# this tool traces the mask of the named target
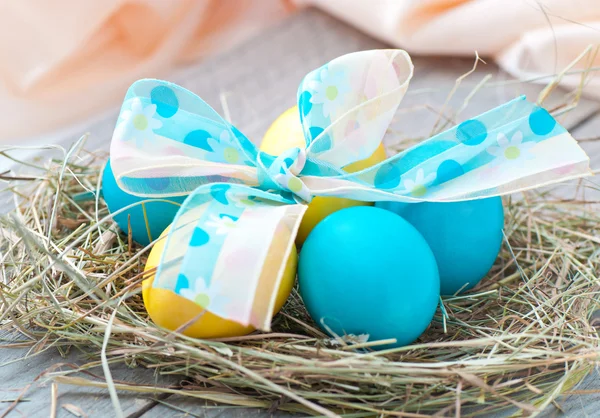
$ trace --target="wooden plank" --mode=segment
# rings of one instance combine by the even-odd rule
[[[590,167],[596,172],[600,172],[600,112],[596,112],[584,123],[572,130],[573,136],[579,141],[581,145],[586,151],[590,157],[591,162]],[[600,174],[595,176],[586,178],[583,184],[586,186],[582,189],[583,197],[588,200],[600,202]]]
[[[600,112],[595,112],[583,123],[570,131],[590,156],[592,164],[591,165],[593,169],[600,169]]]
[[[317,11],[310,10],[299,14],[248,43],[212,59],[178,72],[169,79],[197,93],[217,110],[221,111],[221,97],[225,97],[233,122],[254,141],[258,143],[269,124],[283,111],[295,103],[297,86],[304,74],[337,56],[356,50],[385,47],[386,46]],[[438,116],[436,112],[445,101],[457,78],[471,69],[474,60],[430,57],[414,57],[416,71],[410,90],[392,127],[394,132],[406,139],[428,136]],[[12,399],[16,393],[10,390],[21,388],[55,363],[68,361],[81,364],[84,360],[72,354],[63,360],[56,352],[48,352],[39,356],[0,367],[1,399]],[[542,87],[518,84],[491,84],[483,86],[460,115],[447,114],[456,122],[487,110],[521,94],[526,94],[531,99],[535,99]],[[38,141],[58,143],[68,146],[85,131],[91,132],[88,148],[107,150],[118,110],[115,108],[95,119]],[[115,416],[109,398],[105,390],[89,390],[75,387],[59,386],[58,406],[69,403],[78,406],[90,416]],[[164,404],[153,405],[152,401],[127,393],[120,393],[119,397],[125,413],[130,416],[182,416],[185,412],[179,412]],[[37,383],[26,396],[31,402],[21,403],[11,416],[19,416],[19,412],[29,416],[49,416],[51,402],[50,385]],[[218,409],[206,409],[201,401],[171,397],[163,401],[201,416],[253,416],[269,416],[266,412],[224,408]],[[480,64],[474,73],[464,81],[449,103],[449,108],[459,108],[476,85],[488,74],[493,74],[492,81],[507,78],[494,64]],[[578,127],[581,122],[599,109],[598,103],[584,99],[578,109],[561,120],[568,127],[577,125],[576,135],[585,135],[596,120],[592,119]],[[157,377],[149,370],[114,366],[113,379],[150,384],[159,381],[162,385],[172,382],[171,378]],[[565,400],[564,407],[571,411],[579,411],[582,400],[598,402],[596,398],[575,395]],[[27,354],[25,349],[14,350],[0,349],[0,354],[5,361]],[[549,106],[561,101],[563,92],[557,91],[550,99]],[[584,382],[592,388],[600,387],[596,376]],[[67,411],[59,407],[58,416],[71,416]],[[1,161],[0,168],[6,167],[6,161]],[[102,371],[96,368],[95,373],[102,375]],[[593,155],[600,157],[600,152]]]
[[[6,416],[11,417],[25,416],[30,417],[49,417],[53,408],[52,382],[43,376],[44,372],[68,371],[73,369],[67,365],[82,365],[87,362],[78,352],[72,352],[63,358],[55,348],[38,354],[32,354],[28,348],[1,348],[0,355],[0,417],[10,410]],[[67,409],[83,411],[88,417],[105,416],[116,416],[107,391],[102,389],[79,387],[59,384],[55,403],[56,417],[74,417]],[[114,381],[123,381],[142,384],[169,385],[177,382],[177,377],[155,375],[151,369],[131,368],[123,364],[117,364],[110,367]],[[154,406],[155,402],[148,396],[139,396],[131,392],[119,393],[119,402],[126,417]],[[3,343],[24,340],[16,334],[5,334],[1,337]],[[102,378],[104,375],[101,367],[89,368],[89,372]],[[20,402],[13,409],[12,402],[21,396],[24,401]],[[80,373],[76,375],[89,379],[94,377]],[[64,365],[57,369],[58,364]]]
[[[560,406],[561,410],[553,406],[548,407],[541,416],[543,418],[555,418],[559,417],[580,418],[595,417],[599,415],[600,401],[600,373],[596,369],[592,374],[588,375],[583,381],[572,390],[574,394],[561,397],[556,401]]]
[[[597,173],[600,169],[600,140],[598,140],[600,133],[600,112],[595,111],[574,126],[570,131],[574,138],[578,140],[580,144],[590,157],[590,168]],[[571,181],[559,186],[554,186],[551,188],[553,195],[565,198],[570,198],[592,202],[600,202],[600,175],[595,175],[576,181]]]
[[[176,396],[171,396],[161,401],[141,417],[145,418],[162,418],[166,416],[171,417],[190,417],[215,418],[219,417],[236,418],[264,418],[268,417],[275,418],[289,418],[298,417],[302,415],[288,413],[279,411],[271,412],[258,409],[233,407],[220,407],[212,405],[208,405],[200,401],[186,397]]]

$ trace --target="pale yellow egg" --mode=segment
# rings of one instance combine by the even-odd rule
[[[260,149],[272,155],[277,155],[293,147],[305,148],[305,141],[299,117],[298,107],[294,106],[286,111],[277,118],[269,128],[263,138]],[[348,207],[373,205],[372,203],[332,197],[315,197],[311,202],[304,216],[296,238],[296,244],[299,248],[316,225],[327,216],[334,212]],[[350,172],[357,172],[383,161],[387,158],[385,148],[382,143],[369,158],[347,165],[344,170]]]
[[[155,275],[153,270],[158,265],[164,248],[169,227],[163,233],[150,252],[145,268],[145,272],[149,272],[146,279],[142,283],[142,292],[144,304],[151,319],[158,325],[169,330],[176,330],[200,315],[204,310],[201,306],[165,288],[156,288],[152,286]],[[181,333],[191,337],[205,339],[231,337],[245,335],[253,331],[255,327],[242,325],[234,321],[225,319],[206,311]],[[297,263],[297,252],[294,245],[287,260],[283,276],[277,294],[274,310],[274,314],[280,310],[291,293],[296,275]],[[283,252],[290,237],[289,230],[280,229],[276,234],[268,253],[265,263],[269,264],[262,270],[267,274],[277,271],[283,260]],[[269,298],[268,289],[261,288],[262,275],[256,295],[263,293],[262,299]]]

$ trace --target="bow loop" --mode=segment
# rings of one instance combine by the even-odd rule
[[[179,86],[161,80],[145,79],[134,83],[127,92],[111,142],[111,161],[116,180],[120,187],[130,193],[147,197],[157,197],[187,195],[201,185],[217,182],[228,182],[245,184],[251,186],[257,186],[255,162],[258,153],[255,146],[238,130],[224,119],[211,107],[195,94]]]
[[[408,54],[401,50],[372,50],[348,54],[335,59],[324,66],[311,72],[303,79],[298,91],[298,102],[302,127],[305,134],[309,158],[317,158],[336,167],[343,167],[352,163],[369,157],[379,146],[406,91],[413,74],[413,65]]]

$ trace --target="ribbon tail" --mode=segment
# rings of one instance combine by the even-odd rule
[[[590,175],[589,158],[573,137],[544,109],[527,101],[521,97],[464,122],[421,143],[377,165],[356,173],[328,177],[308,176],[302,179],[314,195],[334,196],[366,201],[392,200],[406,202],[433,201],[459,201],[485,198],[513,193]]]
[[[303,213],[306,209],[306,205],[292,204],[281,196],[239,185],[219,184],[198,188],[186,199],[172,225],[153,286],[169,289],[179,295],[193,301],[216,316],[268,331],[274,312],[279,288],[289,259],[296,265],[294,241]]]

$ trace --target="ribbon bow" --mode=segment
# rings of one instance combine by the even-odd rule
[[[269,329],[278,286],[307,202],[315,196],[334,196],[365,201],[458,201],[496,196],[590,174],[588,157],[571,136],[547,111],[521,97],[464,122],[376,165],[355,173],[344,172],[344,166],[369,157],[380,144],[414,73],[409,54],[400,50],[372,50],[345,55],[308,74],[301,82],[298,93],[299,114],[306,143],[306,149],[293,148],[276,157],[260,151],[239,131],[196,95],[174,84],[157,80],[139,80],[127,92],[111,144],[111,163],[118,185],[127,192],[146,197],[189,195],[173,220],[153,286],[168,289],[197,303],[215,315],[262,329]],[[271,261],[274,255],[282,261],[274,266]]]

